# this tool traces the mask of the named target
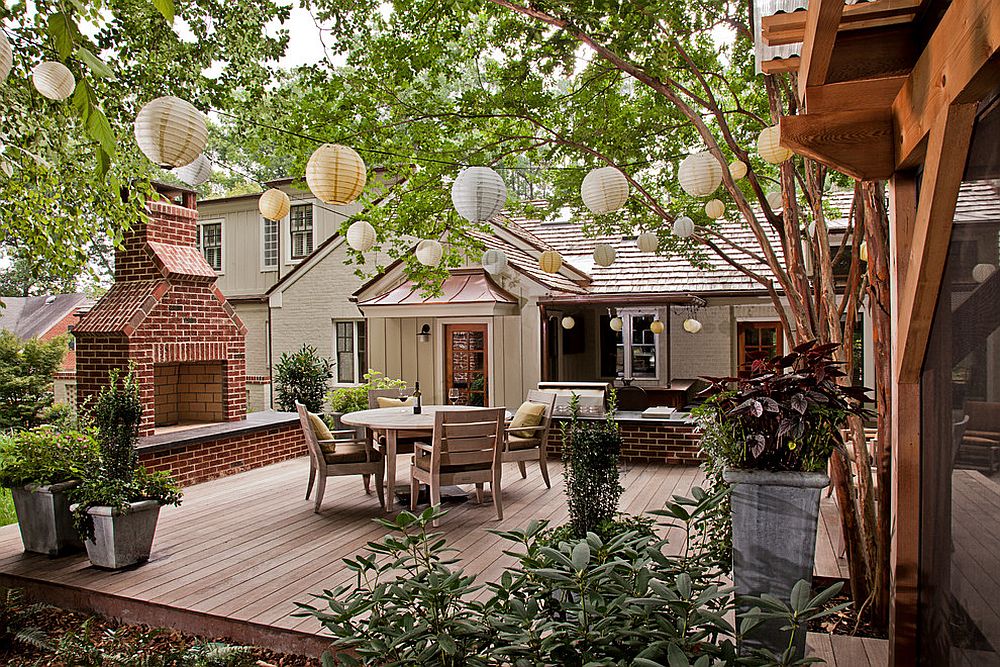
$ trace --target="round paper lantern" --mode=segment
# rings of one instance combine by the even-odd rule
[[[605,243],[596,243],[593,254],[595,264],[604,267],[612,265],[616,258],[616,249],[609,244]]]
[[[783,204],[782,193],[779,191],[771,191],[766,196],[766,201],[769,207],[772,211],[779,212],[783,210]]]
[[[507,267],[508,261],[505,254],[502,250],[492,249],[484,252],[481,259],[481,263],[485,270],[492,274],[496,274],[500,273]]]
[[[275,188],[271,188],[263,193],[259,199],[258,203],[258,207],[262,215],[266,218],[272,220],[279,220],[288,215],[290,208],[290,197],[284,192]]]
[[[506,203],[507,195],[506,185],[500,175],[489,167],[469,167],[460,172],[452,185],[451,194],[453,205],[460,216],[472,222],[481,222],[489,220],[498,214]]]
[[[731,176],[734,180],[740,180],[746,176],[748,169],[747,164],[740,160],[735,160],[729,164],[729,169]]]
[[[180,180],[192,186],[198,186],[208,181],[212,173],[212,163],[203,153],[191,163],[183,167],[178,168],[174,173]]]
[[[64,64],[56,61],[46,61],[35,66],[32,71],[32,80],[35,88],[45,97],[51,100],[60,101],[67,99],[73,94],[76,84],[73,74]]]
[[[542,253],[539,259],[539,266],[542,271],[551,274],[555,274],[561,269],[563,262],[563,258],[559,252],[552,250],[547,250]]]
[[[620,209],[625,203],[629,195],[629,184],[625,176],[616,168],[608,166],[595,169],[588,173],[583,180],[581,186],[581,197],[585,205],[594,213],[599,215],[609,213]]]
[[[207,142],[208,131],[204,114],[187,101],[173,96],[165,96],[153,100],[144,105],[137,115],[134,124],[134,134],[139,147],[145,156],[160,167],[167,169],[182,167],[191,163],[203,152]]]
[[[678,171],[678,179],[683,190],[688,194],[695,197],[701,197],[709,195],[717,190],[722,180],[722,167],[716,158],[710,153],[704,151],[687,156],[680,164]]]
[[[561,327],[568,330],[571,329],[575,326],[575,320],[572,316],[567,316],[561,319]]]
[[[724,216],[725,210],[725,205],[720,199],[713,199],[706,203],[704,210],[707,216],[712,219],[718,219]]]
[[[643,232],[637,236],[637,245],[640,251],[646,253],[654,253],[658,251],[659,241],[657,234],[650,232]]]
[[[687,216],[682,216],[674,221],[672,229],[675,235],[681,238],[688,238],[694,233],[695,225],[692,219]]]
[[[609,325],[612,330],[617,332],[621,332],[623,328],[623,318],[616,316],[611,319]]]
[[[418,262],[426,266],[433,267],[439,264],[443,255],[443,248],[440,242],[430,239],[425,239],[418,242],[415,253]]]
[[[702,323],[696,319],[692,318],[684,319],[683,326],[684,330],[691,334],[695,334],[699,333],[702,329]]]
[[[792,157],[792,151],[789,149],[780,145],[780,127],[776,125],[763,129],[758,136],[757,146],[758,154],[767,162],[773,164],[779,164]]]
[[[996,272],[997,268],[995,265],[987,263],[981,263],[976,265],[975,265],[972,271],[972,278],[978,283],[983,283],[988,279]]]
[[[866,241],[862,241],[859,247],[859,257],[861,261],[867,263],[868,261],[868,249]]]
[[[12,67],[12,49],[10,44],[4,33],[0,30],[0,84],[4,81],[8,75]]]
[[[659,335],[663,333],[665,329],[664,323],[658,319],[654,319],[649,328],[652,333],[656,335]]]
[[[807,229],[808,233],[808,236],[811,238],[815,236],[816,232],[816,222],[814,221],[809,224]]]
[[[351,224],[347,230],[346,239],[349,246],[353,249],[360,252],[365,252],[369,250],[374,246],[376,239],[376,229],[368,222],[359,220]]]
[[[327,204],[344,205],[353,202],[362,192],[366,183],[366,166],[358,153],[349,147],[337,144],[323,144],[313,152],[306,165],[305,178],[310,191],[318,198]]]

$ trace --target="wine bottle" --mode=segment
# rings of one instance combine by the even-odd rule
[[[414,391],[413,396],[415,400],[413,406],[413,414],[421,414],[422,410],[422,398],[419,386],[419,382],[416,382]]]

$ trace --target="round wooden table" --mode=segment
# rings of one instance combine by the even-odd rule
[[[400,432],[427,435],[429,441],[433,431],[435,413],[442,411],[460,411],[481,409],[477,407],[456,405],[423,405],[421,414],[414,414],[412,406],[370,409],[344,414],[341,418],[343,424],[350,426],[363,426],[371,431],[384,432],[386,436],[385,463],[387,504],[386,511],[392,511],[393,503],[389,500],[395,497],[397,444]]]

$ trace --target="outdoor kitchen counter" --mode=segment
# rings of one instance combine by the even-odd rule
[[[693,428],[695,424],[689,412],[679,412],[674,415],[667,417],[644,417],[642,412],[638,411],[620,411],[615,414],[614,421],[621,423],[645,423],[649,424],[690,426]],[[580,415],[579,419],[589,421],[603,420],[607,418],[602,415]],[[568,420],[570,415],[557,414],[552,418],[557,421]]]
[[[697,465],[703,458],[700,445],[701,435],[689,414],[685,412],[676,416],[664,417],[643,417],[640,411],[623,411],[616,414],[614,418],[619,427],[622,438],[621,457],[626,460],[679,465]],[[555,423],[547,443],[547,448],[551,455],[556,456],[561,452],[562,440],[560,425],[570,418],[565,415],[556,415],[553,419]],[[596,415],[582,415],[579,420],[589,422],[603,421],[607,417]]]

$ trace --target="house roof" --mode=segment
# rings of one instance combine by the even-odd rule
[[[425,305],[494,304],[517,305],[517,298],[502,288],[482,269],[453,270],[443,283],[440,294],[431,296],[423,295],[421,286],[409,280],[382,294],[359,302],[359,307],[382,306]]]
[[[80,293],[67,294],[49,295],[26,297],[3,297],[4,308],[0,309],[0,329],[9,330],[19,338],[24,339],[43,336],[66,317],[80,308],[89,307],[94,301]]]

